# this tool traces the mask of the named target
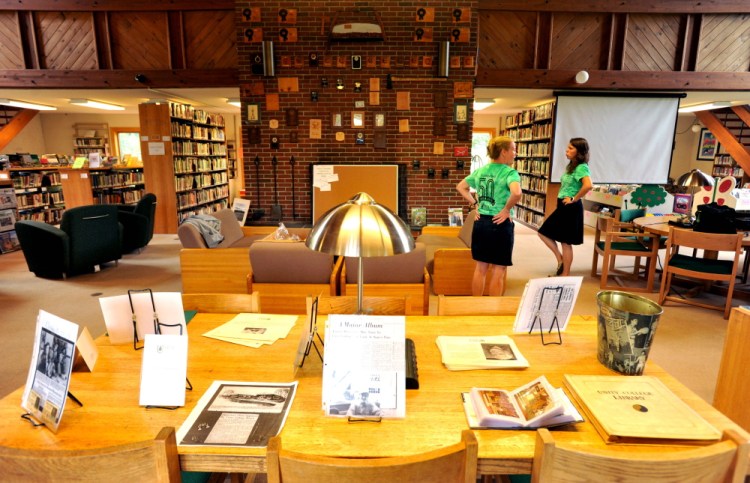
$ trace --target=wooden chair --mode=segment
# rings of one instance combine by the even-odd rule
[[[713,406],[746,430],[750,431],[750,412],[748,406],[750,399],[750,380],[747,376],[748,367],[750,367],[750,353],[747,349],[747,342],[750,338],[750,311],[743,308],[733,308],[729,318],[713,401]]]
[[[724,319],[728,318],[731,308],[732,297],[742,249],[743,233],[731,234],[723,234],[705,233],[671,227],[667,245],[667,252],[664,264],[659,301],[660,305],[667,301],[673,301],[701,307],[724,311]],[[725,304],[720,306],[701,301],[694,298],[687,298],[675,295],[669,295],[672,280],[674,275],[683,276],[706,281],[722,281],[728,284]],[[734,252],[733,260],[721,260],[711,254],[722,251]],[[693,256],[684,255],[679,253],[681,247],[693,249]],[[697,250],[703,250],[703,257],[699,258],[695,254]]]
[[[477,442],[472,430],[463,430],[460,442],[447,447],[412,456],[380,458],[341,458],[310,455],[284,450],[282,446],[281,438],[277,436],[270,439],[267,450],[268,483],[347,482],[380,482],[415,481],[475,483],[477,470]]]
[[[251,294],[229,293],[182,293],[183,310],[194,310],[205,313],[256,313],[260,312],[260,292],[257,291]]]
[[[0,464],[3,481],[43,481],[47,482],[60,481],[94,482],[109,481],[121,481],[180,482],[181,478],[174,427],[166,427],[161,430],[156,438],[140,442],[96,449],[76,450],[30,450],[0,447]]]
[[[745,480],[750,452],[750,440],[734,431],[725,432],[723,441],[717,443],[680,452],[666,453],[655,451],[650,453],[640,452],[628,452],[620,448],[587,452],[583,452],[571,444],[558,444],[548,429],[542,428],[537,431],[537,437],[531,477],[532,483],[539,482],[567,481],[586,482],[616,481],[626,483],[646,482],[650,483],[688,481],[705,483],[712,482],[730,482],[739,483]]]
[[[609,217],[598,217],[595,235],[591,275],[593,277],[597,276],[599,255],[602,257],[602,263],[600,289],[623,289],[618,285],[608,285],[609,276],[624,275],[638,279],[641,273],[640,258],[646,258],[646,287],[626,287],[629,292],[652,292],[653,288],[659,247],[658,238],[651,235],[632,231],[633,225],[629,223],[621,223]],[[615,258],[619,256],[635,257],[633,272],[628,272],[615,267]]]
[[[438,295],[437,311],[437,315],[511,315],[515,316],[521,301],[521,297],[515,296],[450,296]]]
[[[364,312],[372,315],[405,315],[411,312],[411,297],[386,297],[364,296],[362,304]],[[353,314],[357,313],[358,303],[356,296],[320,296],[318,299],[318,314]],[[308,307],[312,300],[308,297]]]

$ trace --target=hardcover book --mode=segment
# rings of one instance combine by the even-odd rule
[[[527,384],[512,391],[484,388],[472,388],[470,392],[463,395],[465,412],[470,427],[474,429],[491,428],[520,429],[546,427],[583,421],[581,416],[561,389],[551,386],[545,376],[541,376]]]
[[[663,440],[699,443],[715,442],[721,438],[721,432],[710,424],[654,376],[642,376],[564,375],[564,382],[573,398],[587,415],[600,434],[607,443],[665,443]]]
[[[443,364],[450,370],[500,369],[507,368],[525,368],[530,365],[510,337],[502,336],[438,336],[436,342],[441,353]]]

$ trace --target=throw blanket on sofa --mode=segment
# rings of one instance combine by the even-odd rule
[[[193,215],[185,220],[183,223],[188,223],[196,227],[201,234],[209,248],[213,248],[219,245],[223,241],[224,237],[221,232],[221,221],[214,216],[206,215]]]

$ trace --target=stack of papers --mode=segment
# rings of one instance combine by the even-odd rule
[[[529,364],[510,337],[502,336],[438,336],[436,342],[441,352],[443,364],[450,370],[462,370],[508,368],[527,368]]]
[[[285,338],[297,320],[297,315],[257,314],[259,313],[241,313],[228,322],[203,334],[207,337],[255,348],[274,343],[276,340]]]

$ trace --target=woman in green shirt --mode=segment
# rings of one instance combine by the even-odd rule
[[[499,136],[492,139],[488,145],[488,152],[491,162],[473,172],[458,184],[456,188],[463,198],[470,203],[470,209],[477,208],[477,217],[473,226],[471,250],[476,265],[472,281],[472,296],[483,296],[486,275],[489,268],[493,267],[488,293],[495,296],[503,295],[506,267],[512,265],[512,254],[514,242],[514,225],[511,219],[513,208],[521,197],[520,177],[517,171],[511,167],[516,153],[515,141],[506,136]],[[474,200],[469,188],[476,190],[478,201]]]
[[[549,276],[569,276],[573,257],[572,245],[579,245],[583,243],[583,206],[581,200],[587,192],[591,190],[592,184],[588,163],[589,159],[589,145],[585,138],[572,138],[566,150],[566,156],[569,160],[565,174],[562,175],[556,210],[546,219],[538,231],[538,235],[545,244],[553,253],[557,260],[557,270]]]

